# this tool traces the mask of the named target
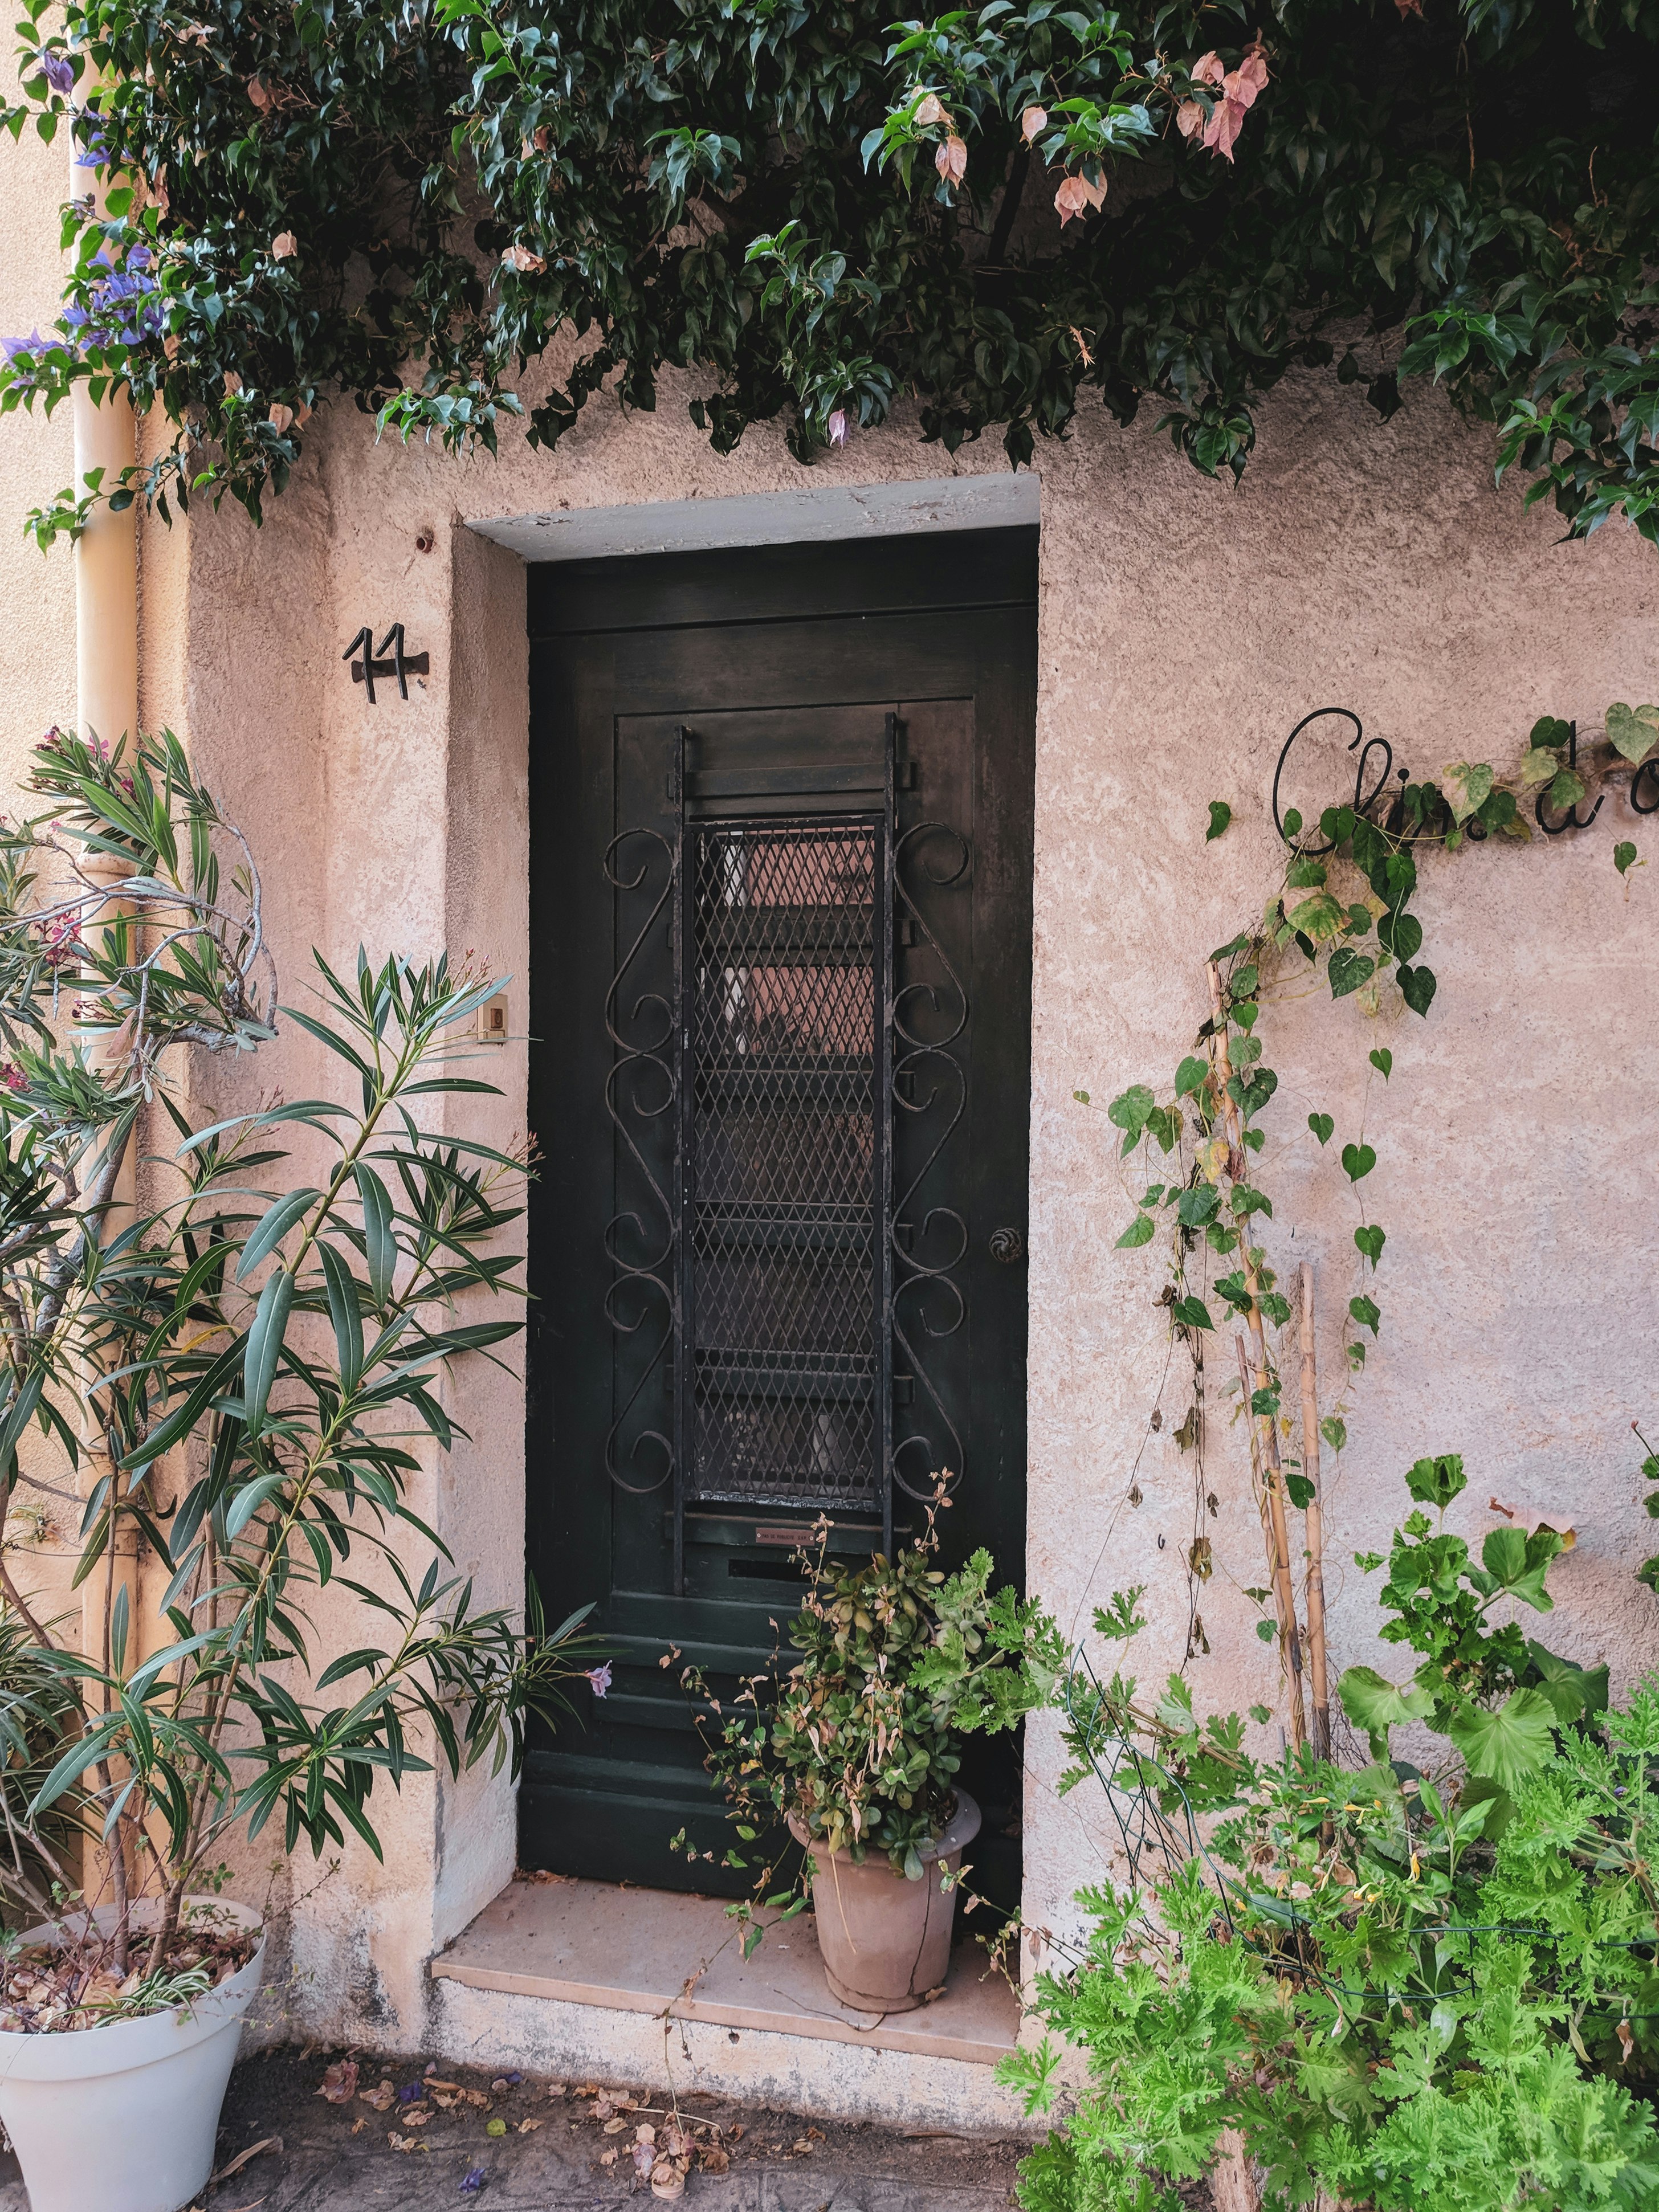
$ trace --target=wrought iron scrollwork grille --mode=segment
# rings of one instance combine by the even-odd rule
[[[890,954],[886,828],[880,818],[691,822],[682,846],[685,902],[681,1159],[685,1163],[681,1230],[683,1357],[678,1367],[688,1502],[877,1509],[886,1452],[881,1412],[890,1403],[890,1346],[884,1328],[889,1124],[884,1012]]]
[[[928,1343],[956,1334],[967,1313],[957,1272],[969,1238],[963,1216],[933,1194],[935,1172],[965,1114],[968,993],[928,917],[931,898],[966,886],[970,854],[962,833],[942,823],[895,824],[896,721],[887,718],[884,803],[868,811],[688,817],[683,730],[668,783],[677,833],[624,832],[605,857],[624,949],[606,1004],[614,1058],[607,1089],[622,1199],[605,1235],[612,1273],[606,1311],[618,1342],[618,1371],[606,1469],[617,1487],[641,1495],[672,1486],[675,1587],[683,1584],[684,1514],[689,1504],[878,1515],[890,1547],[894,1489],[927,1498],[934,1471],[963,1472],[962,1435],[922,1356]],[[904,1122],[900,1188],[895,1189],[895,1117]]]

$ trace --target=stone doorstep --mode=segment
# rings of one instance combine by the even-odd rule
[[[748,1962],[742,1959],[740,1937],[720,1900],[574,1879],[542,1883],[513,1882],[430,1965],[430,1975],[480,1989],[991,2066],[1015,2047],[1019,2021],[1018,2000],[972,1939],[957,1942],[945,1996],[912,2012],[884,2015],[859,2013],[840,2004],[826,1984],[811,1914],[772,1926]]]

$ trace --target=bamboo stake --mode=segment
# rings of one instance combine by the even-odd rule
[[[1300,1749],[1305,1734],[1301,1683],[1301,1655],[1281,1498],[1276,1516],[1273,1510],[1274,1492],[1264,1469],[1257,1426],[1248,1411],[1251,1384],[1249,1358],[1243,1337],[1235,1338],[1249,1437],[1252,1475],[1279,1627],[1280,1651],[1291,1691],[1291,1732],[1293,1747]]]
[[[1315,1291],[1312,1266],[1304,1261],[1300,1267],[1301,1292],[1303,1474],[1312,1487],[1305,1511],[1308,1556],[1304,1587],[1312,1705],[1312,1742],[1316,1757],[1327,1759],[1331,1752],[1322,1564],[1322,1510],[1319,1487],[1321,1476],[1315,1317]]]
[[[1216,2159],[1208,2177],[1215,2212],[1259,2212],[1260,2197],[1256,2188],[1253,2165],[1245,2138],[1237,2129],[1224,2129],[1217,2140]]]
[[[1289,1679],[1292,1744],[1299,1749],[1306,1737],[1302,1675],[1302,1656],[1291,1585],[1284,1485],[1276,1424],[1272,1415],[1250,1415],[1251,1386],[1247,1377],[1243,1396],[1247,1418],[1261,1420],[1262,1484],[1273,1529],[1276,1556],[1273,1562],[1275,1590],[1284,1582],[1280,1618]],[[1218,967],[1212,961],[1208,971],[1220,1110],[1233,1160],[1235,1180],[1242,1177],[1244,1150],[1242,1113],[1226,1089],[1232,1077]],[[1249,1226],[1244,1223],[1239,1231],[1243,1273],[1250,1303],[1245,1322],[1250,1335],[1255,1390],[1267,1390],[1272,1380],[1260,1302],[1261,1285],[1258,1269],[1252,1258]]]

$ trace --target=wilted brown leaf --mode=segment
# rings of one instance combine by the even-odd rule
[[[699,2164],[702,2171],[711,2175],[720,2176],[726,2174],[730,2168],[730,2157],[725,2149],[714,2145],[702,2147],[699,2154]]]
[[[361,2100],[367,2103],[378,2112],[386,2112],[396,2101],[397,2093],[395,2086],[389,2079],[383,2078],[375,2089],[361,2092]]]
[[[1029,146],[1048,127],[1048,120],[1047,111],[1039,106],[1032,105],[1024,109],[1021,118],[1021,131],[1024,140]]]
[[[936,150],[935,165],[939,173],[953,189],[961,184],[967,165],[967,149],[965,142],[952,131]]]
[[[936,95],[929,91],[918,105],[913,119],[918,126],[929,127],[948,120],[948,112]]]
[[[520,274],[543,273],[546,267],[545,259],[521,242],[516,242],[507,249],[502,257],[503,263]]]
[[[295,257],[297,253],[297,239],[292,230],[283,230],[273,239],[271,249],[273,258],[279,260]]]
[[[331,2064],[325,2071],[317,2094],[331,2103],[339,2105],[349,2103],[357,2094],[359,2069],[356,2060],[346,2059]]]

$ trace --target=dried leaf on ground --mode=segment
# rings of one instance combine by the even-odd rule
[[[357,2094],[359,2069],[356,2060],[346,2059],[332,2064],[326,2070],[316,2094],[336,2106],[349,2103]]]
[[[271,2136],[255,2142],[228,2162],[210,2176],[210,2186],[223,2181],[238,2172],[253,2159],[269,2149],[280,2154],[283,2147],[282,2136]]]

